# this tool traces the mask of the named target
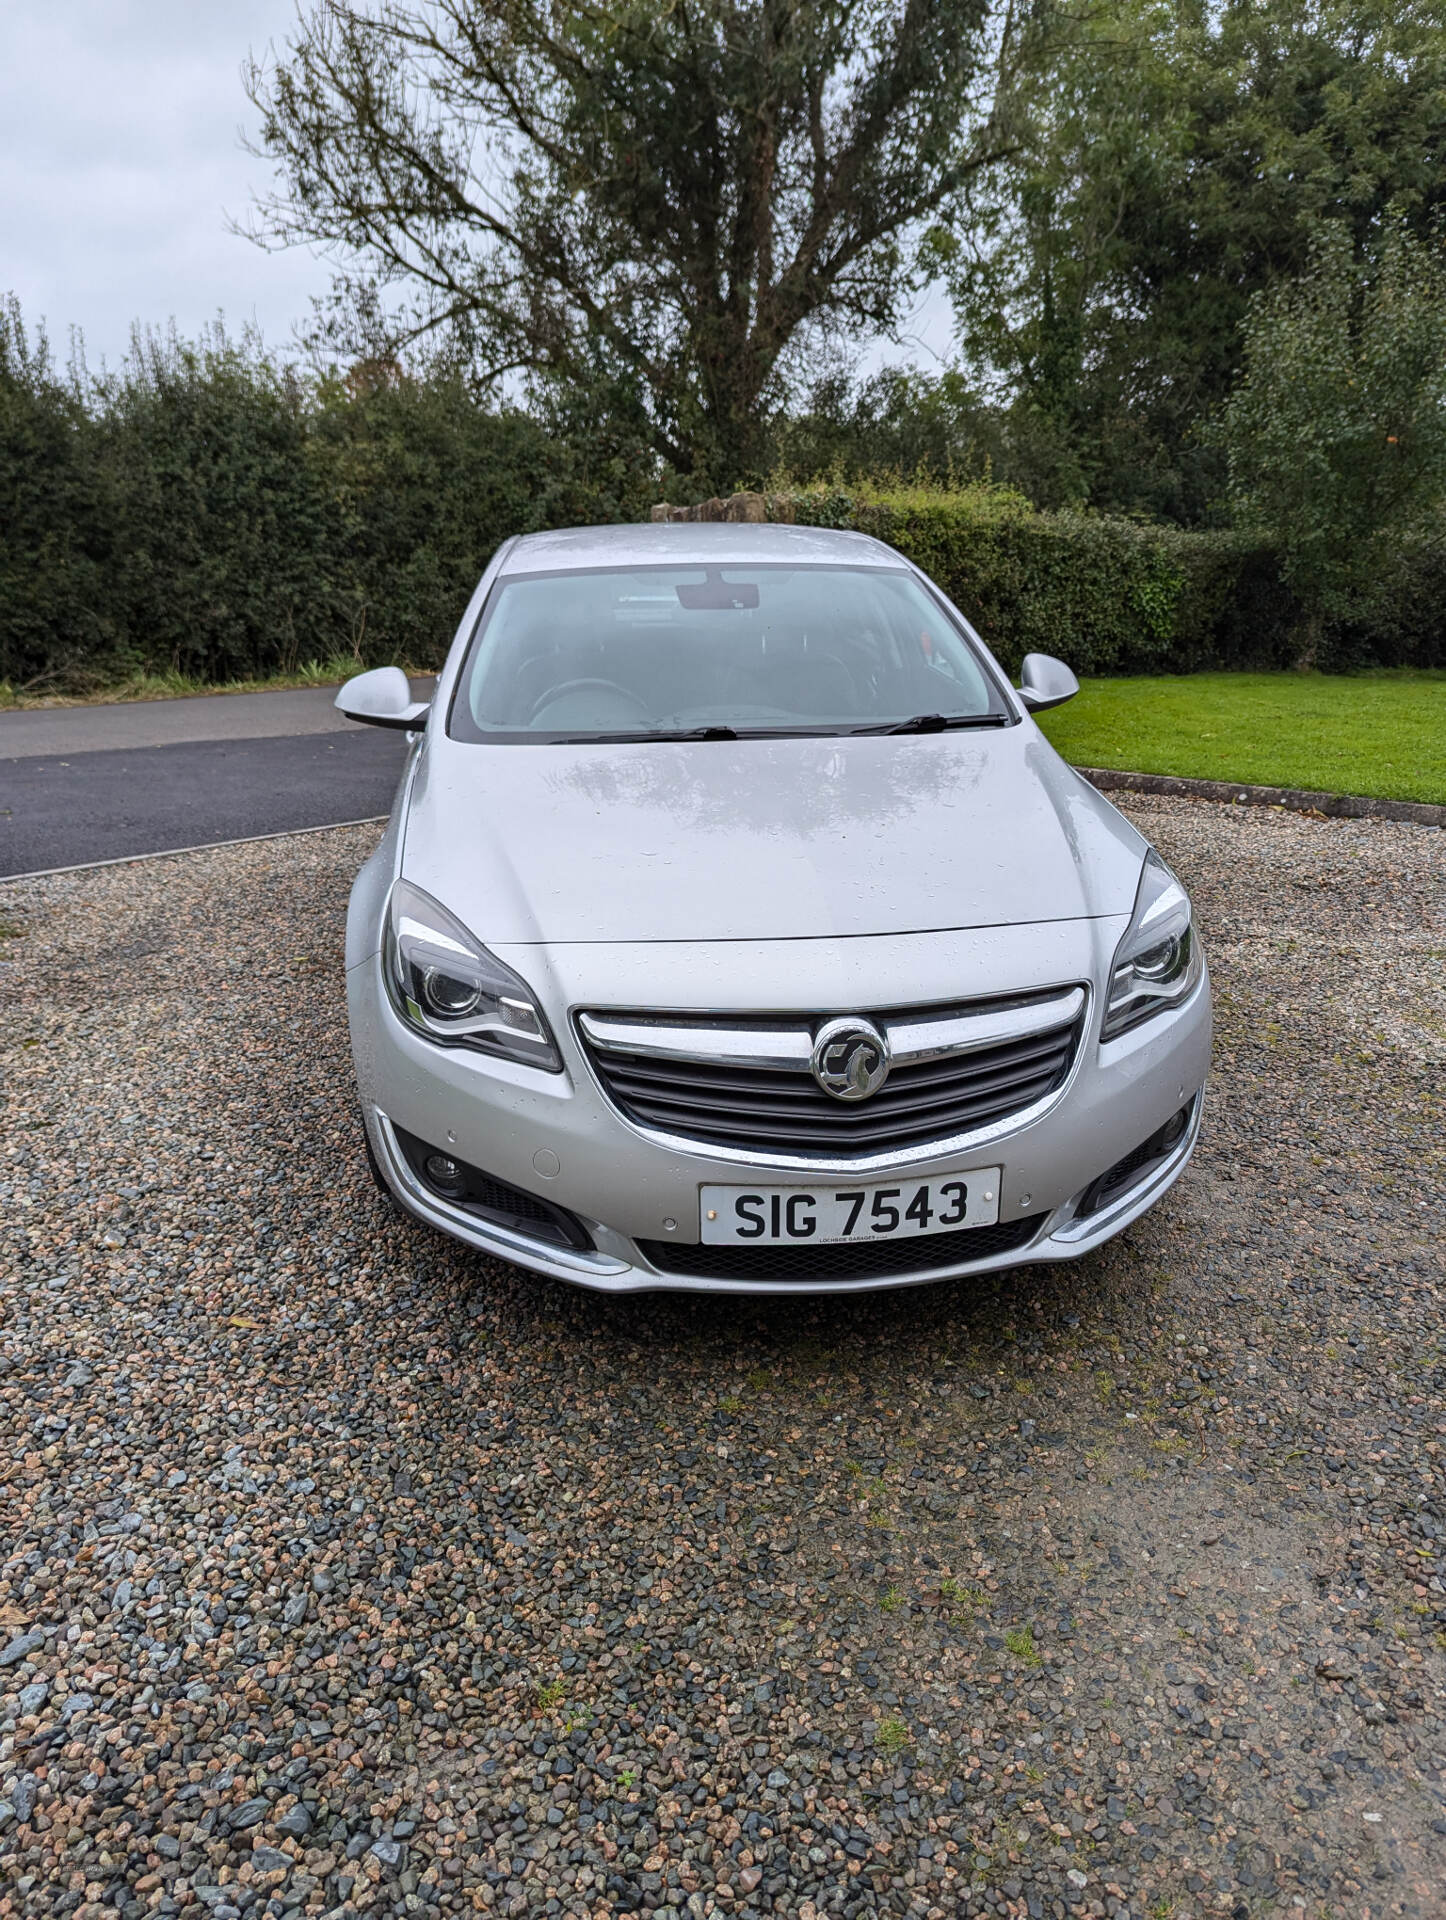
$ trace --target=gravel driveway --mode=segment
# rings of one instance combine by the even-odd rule
[[[1157,1212],[1084,1264],[868,1299],[766,1304],[574,1295],[485,1262],[385,1209],[366,1176],[352,1112],[339,957],[345,895],[369,828],[1,888],[5,1067],[0,1654],[0,1915],[395,1913],[836,1915],[1439,1916],[1446,1907],[1446,1334],[1441,1230],[1446,1127],[1446,836],[1428,829],[1140,799],[1130,809],[1195,890],[1218,986],[1219,1048],[1202,1146],[1185,1181]]]

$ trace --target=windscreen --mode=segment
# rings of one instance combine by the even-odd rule
[[[551,573],[505,579],[494,589],[465,665],[450,723],[454,737],[479,741],[674,738],[720,731],[739,734],[877,731],[922,715],[953,723],[1009,717],[1001,696],[963,632],[915,577],[901,569],[696,565]]]

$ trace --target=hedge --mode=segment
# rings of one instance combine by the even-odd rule
[[[28,342],[13,304],[0,307],[0,681],[37,691],[86,690],[141,673],[174,673],[209,682],[257,678],[345,655],[359,663],[438,663],[483,566],[505,536],[532,528],[638,518],[657,489],[653,461],[600,429],[560,437],[523,409],[480,405],[462,377],[444,370],[414,379],[389,366],[311,378],[272,362],[251,342],[142,340],[119,372],[94,381],[56,373],[42,341]]]
[[[360,663],[437,664],[482,567],[503,537],[536,528],[645,518],[660,480],[649,454],[578,407],[565,424],[479,403],[460,376],[442,369],[417,379],[386,366],[316,377],[271,362],[252,342],[144,340],[118,372],[96,380],[56,374],[42,341],[28,343],[15,306],[0,306],[0,681],[44,691],[102,686],[136,672],[179,673],[208,682],[260,677],[343,655]],[[1040,512],[1006,489],[800,486],[768,495],[773,513],[813,524],[859,527],[915,558],[965,610],[1012,669],[1028,650],[1055,652],[1085,673],[1290,665],[1300,620],[1269,549],[1229,533],[1194,532],[1093,515]],[[1446,543],[1410,553],[1372,623],[1334,638],[1320,665],[1446,665],[1440,610],[1446,603]]]
[[[868,532],[900,550],[927,571],[962,609],[1011,671],[1027,651],[1051,652],[1086,674],[1134,674],[1238,668],[1285,668],[1296,663],[1302,613],[1281,580],[1276,554],[1267,546],[1235,533],[1192,531],[1085,513],[1039,512],[1015,492],[980,486],[951,492],[905,487],[856,492],[816,487],[768,494],[769,517]],[[1317,665],[1335,667],[1446,665],[1446,549],[1446,545],[1403,555],[1401,576],[1369,625],[1336,633]]]

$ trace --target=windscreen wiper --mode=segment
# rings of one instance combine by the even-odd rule
[[[651,742],[672,742],[697,739],[734,741],[741,737],[734,728],[725,724],[712,724],[688,729],[654,729],[624,732],[610,731],[558,739],[550,744],[597,744]]]
[[[1008,724],[1008,716],[996,713],[977,715],[949,716],[938,713],[925,713],[901,721],[882,723],[850,729],[852,734],[923,734],[957,729],[1000,726]]]

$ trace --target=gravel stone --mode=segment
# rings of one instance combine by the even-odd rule
[[[0,1557],[0,1905],[24,1917],[555,1915],[567,1920],[775,1913],[797,1920],[1323,1915],[1439,1917],[1446,1874],[1446,1262],[1446,837],[1420,827],[1140,797],[1124,804],[1194,892],[1217,989],[1217,1052],[1198,1155],[1170,1199],[1090,1260],[935,1288],[831,1300],[604,1299],[560,1289],[451,1245],[381,1203],[361,1156],[344,1019],[340,937],[348,884],[376,831],[356,828],[0,887],[8,1002],[0,1039],[0,1431],[6,1520]]]

